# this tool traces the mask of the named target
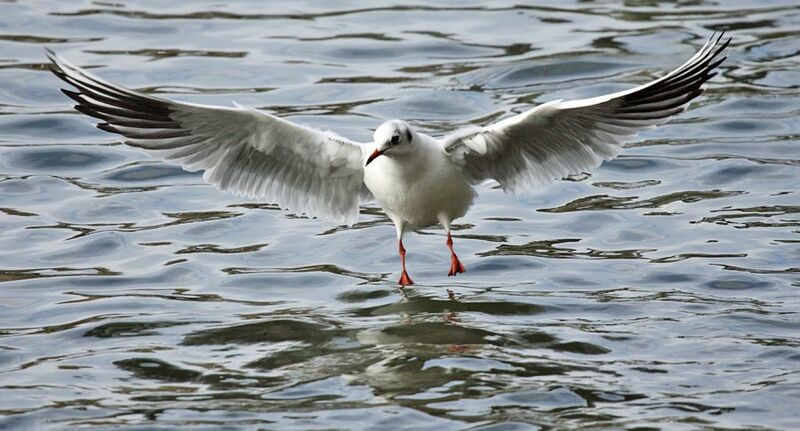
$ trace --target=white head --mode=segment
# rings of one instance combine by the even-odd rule
[[[367,161],[367,165],[378,156],[385,155],[391,157],[407,153],[411,151],[413,147],[415,138],[415,133],[408,124],[400,120],[392,120],[382,123],[375,131],[373,137],[376,148],[374,152],[370,155]]]

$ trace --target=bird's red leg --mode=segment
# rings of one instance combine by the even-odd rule
[[[446,244],[447,244],[451,252],[451,266],[447,276],[454,276],[458,273],[465,273],[465,268],[458,258],[454,250],[453,245],[453,241],[450,232],[448,232]]]
[[[406,267],[405,259],[406,255],[406,251],[403,245],[402,238],[399,241],[399,253],[401,258],[402,268],[402,273],[399,282],[401,286],[413,285],[414,284],[407,272]]]

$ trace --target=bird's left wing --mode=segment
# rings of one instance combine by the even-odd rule
[[[103,80],[48,51],[51,71],[79,91],[61,90],[79,104],[75,107],[78,111],[104,121],[98,127],[124,136],[128,145],[141,148],[160,159],[177,164],[190,171],[204,170],[203,179],[226,191],[279,204],[294,211],[343,223],[352,223],[357,220],[359,200],[367,197],[363,183],[364,154],[361,145],[332,134],[311,129],[255,109],[219,107],[172,101],[131,90]]]
[[[640,131],[665,123],[672,116],[685,110],[689,102],[703,91],[703,84],[714,75],[713,71],[724,59],[716,58],[729,43],[729,39],[720,45],[721,35],[716,38],[712,37],[695,55],[680,67],[659,79],[629,90],[583,100],[548,102],[522,113],[479,129],[457,132],[443,139],[444,151],[453,163],[460,166],[465,175],[474,182],[490,179],[497,180],[504,189],[514,191],[522,186],[542,184],[587,171],[616,156],[621,149],[620,144]]]

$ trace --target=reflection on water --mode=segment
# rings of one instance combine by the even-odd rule
[[[797,429],[800,352],[800,246],[797,97],[800,61],[797,33],[800,8],[792,2],[571,2],[527,7],[510,2],[343,6],[314,0],[294,3],[208,2],[172,3],[138,0],[121,2],[0,2],[0,415],[0,428],[251,429]],[[382,119],[403,118],[434,134],[458,125],[483,124],[545,100],[596,95],[646,81],[682,62],[716,29],[734,37],[728,59],[704,96],[670,125],[641,135],[616,159],[597,170],[521,196],[506,196],[488,183],[472,212],[455,226],[457,247],[469,272],[456,278],[446,278],[449,257],[440,228],[427,229],[408,238],[409,264],[420,285],[399,291],[391,223],[375,205],[363,207],[359,223],[345,228],[283,212],[275,204],[244,200],[217,192],[194,174],[152,160],[94,128],[57,89],[61,84],[43,68],[45,46],[107,78],[144,91],[191,102],[255,106],[365,142]]]

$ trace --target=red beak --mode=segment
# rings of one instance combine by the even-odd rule
[[[383,152],[382,152],[377,149],[368,157],[368,158],[365,166],[370,164],[374,159],[383,154]]]

